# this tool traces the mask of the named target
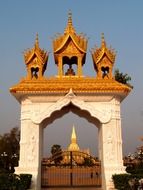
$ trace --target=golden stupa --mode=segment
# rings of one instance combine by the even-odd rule
[[[75,128],[74,125],[72,129],[71,142],[68,148],[68,151],[79,151],[80,150],[78,144],[77,145],[77,140],[76,135]]]

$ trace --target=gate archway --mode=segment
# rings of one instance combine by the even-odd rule
[[[96,124],[100,122],[96,119],[90,116],[90,114],[86,111],[84,111],[78,108],[71,104],[65,107],[64,107],[60,110],[53,113],[50,118],[46,119],[43,121],[44,131],[44,142],[43,147],[44,147],[43,151],[44,151],[43,155],[44,157],[48,155],[50,155],[52,145],[57,144],[61,145],[62,149],[66,150],[67,147],[70,142],[72,127],[75,126],[76,131],[77,131],[79,146],[89,148],[93,154],[98,156],[98,147],[98,129],[96,125]],[[96,143],[95,141],[96,138]]]
[[[44,158],[45,162],[42,161],[42,169],[41,167],[42,172],[41,183],[42,187],[58,187],[56,186],[63,187],[65,186],[70,187],[79,187],[83,186],[88,187],[88,186],[101,187],[101,164],[100,160],[98,160],[92,157],[90,153],[84,152],[85,151],[84,149],[82,153],[79,148],[79,150],[77,151],[65,151],[65,149],[62,153],[64,157],[61,162],[57,164],[53,164],[54,158],[50,157],[52,158],[47,159],[47,157]],[[97,125],[99,130],[100,126],[100,121],[95,118],[91,116],[89,112],[82,110],[71,103],[64,107],[59,110],[52,113],[50,117],[43,120],[42,125],[44,129],[44,134],[45,132],[45,125],[47,129],[49,125],[50,124],[57,119],[61,118],[62,117],[70,111],[71,112],[72,112],[80,117],[84,118],[93,125],[95,125],[91,127],[95,127],[95,129]],[[97,139],[97,134],[94,134],[94,145],[94,149],[98,150],[97,146],[95,146],[98,140]],[[93,165],[88,165],[84,164],[84,158],[87,158],[88,161],[93,161]],[[57,132],[56,131],[52,134],[54,139],[54,135],[56,132],[56,137],[59,141],[58,134],[58,130]],[[70,161],[69,160],[74,160],[75,162],[75,157],[79,159],[74,164]],[[85,138],[85,142],[90,137],[85,134],[84,136]],[[64,130],[64,138],[67,134]],[[67,127],[69,127],[70,123],[69,121]],[[79,160],[82,160],[82,162],[78,163]],[[47,134],[47,139],[49,136],[47,132]],[[55,144],[58,141],[54,141]],[[67,159],[69,162],[67,165]],[[92,176],[92,172],[94,177],[90,177]],[[66,159],[65,158],[65,157],[70,157]],[[47,146],[49,144],[46,144],[46,148]],[[59,128],[62,126],[58,126]],[[67,156],[64,154],[68,154]],[[79,158],[82,157],[82,159]],[[66,97],[67,99],[67,94]],[[74,123],[75,125],[75,120]],[[48,143],[48,138],[47,141]]]
[[[71,13],[69,13],[68,22],[63,35],[59,36],[53,40],[53,50],[55,60],[58,70],[57,76],[45,78],[44,73],[46,69],[48,57],[48,53],[39,47],[38,35],[37,35],[34,47],[32,49],[25,51],[24,56],[25,62],[27,69],[27,76],[21,80],[18,84],[12,87],[10,91],[21,104],[21,128],[20,151],[20,156],[19,165],[16,169],[16,173],[28,173],[32,174],[33,188],[36,190],[41,190],[41,165],[43,142],[43,129],[47,123],[49,117],[49,122],[63,112],[64,107],[70,107],[70,105],[75,107],[76,112],[80,113],[91,120],[96,120],[99,131],[99,156],[101,160],[102,180],[102,190],[108,190],[113,187],[112,178],[112,174],[125,172],[123,165],[122,154],[121,116],[120,115],[120,102],[127,96],[131,89],[129,86],[120,83],[115,80],[112,71],[115,60],[115,53],[112,49],[107,47],[103,34],[100,48],[94,49],[91,52],[93,60],[94,68],[97,73],[97,77],[87,77],[83,75],[82,68],[85,63],[87,44],[87,39],[83,36],[77,34],[73,26]],[[72,65],[75,64],[74,59],[70,64],[69,70],[66,73],[62,70],[66,60],[69,60],[75,56],[76,58],[77,72],[75,73]],[[68,58],[63,62],[63,56]]]

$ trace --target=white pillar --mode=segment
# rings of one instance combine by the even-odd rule
[[[102,125],[99,130],[99,137],[100,143],[99,141],[100,147],[101,160],[102,178],[102,189],[106,190],[110,190],[111,189],[114,187],[112,180],[112,175],[122,173],[126,172],[125,171],[123,164],[122,151],[122,146],[121,127],[121,123],[120,118],[112,118],[109,123],[103,124]]]
[[[22,120],[21,121],[21,130],[20,149],[20,156],[19,165],[16,169],[15,173],[19,174],[21,173],[25,173],[32,174],[32,189],[36,190],[40,190],[41,188],[41,162],[43,147],[43,130],[41,126],[36,124],[32,123],[30,119]]]

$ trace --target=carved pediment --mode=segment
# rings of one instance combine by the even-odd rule
[[[86,111],[91,114],[90,115],[98,120],[102,123],[106,123],[110,121],[112,113],[111,114],[111,110],[105,110],[105,108],[95,108],[95,105],[94,107],[90,104],[87,102],[85,102],[77,97],[73,92],[71,88],[69,92],[69,93],[64,96],[64,97],[60,99],[56,102],[47,107],[45,110],[39,113],[34,112],[34,110],[32,110],[32,121],[35,123],[40,123],[47,118],[49,118],[53,112],[54,113],[56,111],[60,111],[63,107],[68,106],[70,104],[71,104],[79,108],[84,111]]]
[[[63,51],[62,53],[70,56],[70,55],[79,54],[81,53],[74,43],[74,42],[70,40],[71,41],[67,42],[68,43],[64,46]]]

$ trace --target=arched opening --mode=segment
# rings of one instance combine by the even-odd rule
[[[102,78],[107,77],[108,77],[109,71],[109,67],[107,65],[106,67],[102,66],[101,68],[102,74]]]
[[[77,74],[77,58],[78,57],[74,56],[70,58],[66,56],[64,56],[63,59],[63,69],[64,75],[69,76],[73,76]]]
[[[32,67],[31,70],[31,78],[33,78],[37,79],[39,74],[39,67]]]
[[[53,112],[50,118],[46,118],[42,123],[44,130],[43,146],[44,152],[43,150],[44,165],[48,159],[49,173],[52,167],[56,168],[53,161],[51,166],[48,157],[52,158],[51,149],[53,145],[60,145],[63,152],[62,160],[62,164],[58,165],[57,170],[52,169],[52,175],[48,173],[46,174],[51,176],[54,175],[54,171],[57,172],[56,176],[60,174],[59,176],[66,175],[65,179],[61,182],[57,182],[58,185],[66,185],[63,183],[68,183],[69,186],[71,185],[94,185],[96,184],[101,185],[101,177],[99,162],[98,163],[95,161],[99,160],[98,130],[100,127],[100,123],[97,119],[92,117],[86,110],[82,110],[70,103],[70,104],[62,108],[61,110]],[[72,167],[73,174],[76,171],[79,178],[81,178],[81,173],[85,173],[90,176],[96,176],[93,178],[90,177],[90,184],[86,184],[86,180],[81,179],[85,183],[77,181],[74,176],[71,183],[71,177],[69,182],[66,181],[68,170],[65,166],[65,164],[70,164],[66,167]],[[73,124],[75,127],[76,131],[77,143],[79,147],[79,151],[69,151],[68,148],[71,141],[71,135]],[[84,164],[89,164],[89,158],[92,159],[92,164],[96,164],[96,171],[93,172],[93,175],[89,170],[93,167],[83,167],[83,161],[85,161]],[[56,183],[59,179],[52,181],[54,179],[50,179],[48,185],[56,186]],[[80,165],[85,170],[80,172]],[[48,182],[45,179],[41,182],[45,184]],[[62,168],[62,174],[60,171],[60,165]],[[72,159],[70,158],[72,153]],[[79,171],[80,175],[79,175],[77,171]],[[72,161],[72,166],[70,165]]]

